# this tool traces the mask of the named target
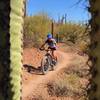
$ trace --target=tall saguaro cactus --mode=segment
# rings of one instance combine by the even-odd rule
[[[22,64],[21,62],[22,58],[21,54],[22,50],[22,40],[23,25],[24,7],[24,0],[0,0],[0,100],[20,100],[21,98],[21,70]]]
[[[21,94],[19,90],[21,89],[21,73],[22,61],[21,63],[22,57],[22,39],[23,25],[24,9],[24,0],[11,0],[10,4],[11,8],[10,19],[10,44],[11,42],[10,49],[10,61],[11,59],[10,69],[11,73],[10,71],[10,83],[12,86],[12,90],[14,94],[13,96],[13,100],[19,100],[21,96]],[[9,100],[11,100],[10,97]]]
[[[89,11],[91,14],[91,21],[90,19],[91,29],[92,29],[90,34],[91,34],[92,45],[91,46],[91,53],[93,57],[92,59],[93,61],[93,83],[95,83],[93,86],[93,90],[92,94],[91,99],[100,100],[100,0],[89,0],[90,4]]]

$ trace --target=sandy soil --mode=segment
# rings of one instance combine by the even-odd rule
[[[46,75],[42,75],[41,71],[40,70],[40,63],[42,58],[44,54],[44,52],[42,52],[34,48],[31,49],[27,48],[25,50],[24,48],[23,60],[23,64],[24,68],[23,66],[22,77],[22,99],[25,100],[79,100],[74,98],[68,97],[63,98],[51,97],[49,96],[47,91],[46,84],[53,81],[53,80],[59,76],[60,77],[59,73],[60,73],[63,68],[68,67],[69,67],[70,63],[71,65],[74,58],[75,59],[77,57],[82,60],[86,61],[87,57],[86,56],[84,60],[84,57],[80,56],[75,52],[71,52],[71,51],[66,53],[60,50],[57,50],[56,55],[57,53],[58,59],[58,63],[55,70],[53,71],[49,71]],[[87,85],[88,84],[88,80],[84,79],[80,80],[80,82],[83,82],[81,83]],[[36,99],[37,94],[38,95],[42,95],[44,98],[45,99],[41,99],[41,96],[40,99]]]

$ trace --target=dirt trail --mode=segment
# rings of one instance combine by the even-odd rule
[[[77,66],[77,64],[84,66],[85,63],[86,65],[86,62],[88,58],[87,56],[82,56],[78,55],[76,51],[72,51],[75,49],[71,49],[71,48],[67,46],[66,50],[64,45],[63,47],[65,48],[63,48],[64,50],[59,49],[57,52],[58,59],[58,63],[55,70],[53,71],[49,71],[46,75],[42,75],[41,71],[40,70],[40,66],[39,68],[41,60],[44,54],[43,52],[39,52],[38,50],[34,48],[30,49],[31,48],[27,49],[29,48],[24,49],[23,62],[23,64],[24,68],[23,66],[22,77],[22,100],[79,100],[74,98],[74,99],[70,97],[66,97],[65,99],[63,98],[64,99],[60,98],[62,99],[55,97],[50,97],[50,98],[48,97],[47,84],[54,81],[56,78],[58,81],[58,78],[64,78],[61,75],[65,69],[66,68],[71,68],[70,65],[76,64]],[[86,87],[88,83],[88,80],[84,78],[80,78],[79,80],[81,85]],[[35,99],[37,98],[41,98],[41,94],[44,97],[42,98],[47,97],[44,99]],[[85,65],[86,67],[85,68],[87,69],[87,66]],[[36,96],[40,96],[40,97],[36,97]],[[47,99],[48,98],[50,99]]]
[[[28,96],[32,95],[31,94],[36,92],[38,88],[39,85],[40,87],[40,84],[45,84],[49,81],[53,79],[52,78],[56,76],[56,75],[60,70],[61,69],[67,66],[67,64],[69,64],[71,60],[71,58],[72,60],[75,54],[73,56],[73,53],[66,53],[59,51],[57,51],[57,55],[59,56],[58,62],[59,62],[57,65],[55,70],[53,71],[48,72],[48,74],[44,75],[40,75],[32,74],[32,80],[29,81],[28,84],[23,84],[23,89],[22,94],[23,100],[26,100]]]

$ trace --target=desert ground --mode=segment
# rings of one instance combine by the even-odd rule
[[[79,51],[75,49],[75,47],[64,44],[59,44],[57,49],[56,54],[58,57],[58,62],[54,71],[49,71],[46,75],[42,75],[41,70],[41,60],[45,54],[46,53],[35,48],[24,48],[23,59],[22,78],[22,100],[88,100],[87,94],[87,90],[89,85],[89,80],[91,76],[89,73],[90,68],[87,63],[88,59],[88,55],[84,54],[85,55],[79,55]]]

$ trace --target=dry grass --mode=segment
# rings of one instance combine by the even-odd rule
[[[43,96],[41,95],[33,95],[33,96],[28,98],[28,100],[45,100]]]
[[[76,74],[80,77],[84,77],[89,79],[90,77],[91,79],[90,71],[91,67],[90,66],[89,67],[87,63],[88,59],[88,56],[87,55],[83,57],[84,56],[75,55],[75,57],[71,60],[72,62],[73,63],[68,66],[70,67],[64,67],[66,68],[62,69],[62,72],[65,72],[67,74]]]
[[[61,70],[58,74],[56,78],[53,82],[49,82],[47,85],[47,90],[49,94],[51,97],[56,96],[60,98],[61,97],[72,97],[73,99],[74,100],[88,100],[87,93],[87,87],[89,83],[88,79],[90,78],[89,70],[90,68],[86,65],[87,57],[83,58],[83,57],[78,58],[80,57],[75,56],[75,58],[71,61],[74,62],[70,65],[62,69]],[[75,99],[76,98],[78,99]]]
[[[81,66],[74,65],[70,65],[70,67],[62,69],[64,73],[65,72],[67,74],[76,74],[80,77],[90,78],[91,76],[89,71],[90,70],[86,68],[86,65],[85,67],[83,66],[79,67]]]
[[[49,89],[47,89],[50,96],[65,97],[69,97],[67,96],[74,97],[79,97],[77,98],[81,97],[86,96],[87,93],[86,92],[82,87],[82,85],[79,80],[81,79],[76,75],[74,74],[67,75],[65,74],[66,75],[61,78],[57,79],[53,82],[47,84],[47,88]]]

